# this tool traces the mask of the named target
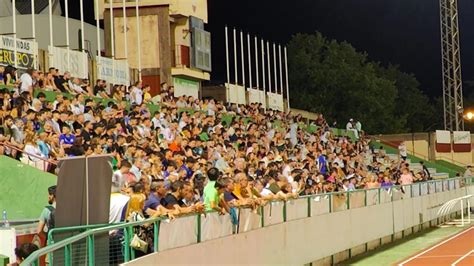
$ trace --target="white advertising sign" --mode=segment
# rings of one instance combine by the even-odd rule
[[[84,52],[75,51],[57,47],[53,47],[49,46],[48,48],[51,56],[50,66],[59,69],[60,74],[66,71],[70,72],[72,77],[80,78],[83,79],[88,78],[88,63],[87,54]]]
[[[451,136],[450,131],[440,130],[436,130],[436,142],[440,144],[450,144],[451,142]]]
[[[268,101],[268,108],[275,110],[282,111],[284,111],[283,95],[274,93],[267,93]]]
[[[263,90],[254,89],[250,89],[249,87],[248,91],[249,99],[249,103],[261,103],[261,104],[265,105],[265,94]]]
[[[110,58],[102,57],[97,57],[97,75],[98,79],[106,80],[109,83],[123,85],[130,85],[130,78],[128,60],[114,60]]]
[[[246,104],[246,92],[244,87],[239,85],[231,84],[226,83],[226,88],[230,89],[229,90],[229,97],[228,101],[232,103],[241,104]]]
[[[471,136],[469,131],[454,131],[453,134],[453,140],[454,144],[471,144]]]
[[[196,99],[198,99],[199,95],[199,82],[191,80],[180,78],[175,77],[174,79],[173,77],[174,91],[174,96],[177,97],[185,95],[186,96],[191,96]]]

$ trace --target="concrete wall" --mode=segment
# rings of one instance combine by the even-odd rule
[[[465,153],[457,152],[452,151],[448,153],[440,153],[436,151],[436,136],[434,132],[429,133],[400,134],[388,135],[378,135],[375,137],[390,144],[396,145],[401,142],[405,142],[409,153],[426,160],[444,160],[458,165],[463,166],[474,164],[474,149],[470,152]],[[474,148],[474,134],[471,134],[471,140]]]
[[[313,217],[293,220],[238,234],[212,240],[201,243],[163,251],[143,257],[125,265],[151,265],[155,264],[194,265],[221,265],[225,264],[234,265],[254,264],[269,265],[302,265],[312,262],[327,264],[329,255],[334,262],[341,261],[350,256],[352,252],[356,254],[375,248],[381,244],[386,243],[426,227],[432,221],[438,218],[436,213],[440,206],[450,199],[456,198],[474,192],[473,186],[468,189],[464,188],[415,197],[403,195],[401,199],[390,202],[381,201],[379,204],[342,211],[322,214]],[[436,188],[431,188],[439,191],[452,185],[446,181]],[[416,190],[414,195],[420,194]],[[423,193],[421,188],[419,192]]]

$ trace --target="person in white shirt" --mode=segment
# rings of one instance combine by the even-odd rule
[[[133,86],[130,94],[131,98],[131,102],[132,104],[141,105],[143,101],[143,92],[141,88],[140,82],[135,82],[137,83]]]
[[[472,170],[472,166],[467,166],[466,170],[464,174],[464,177],[470,177],[474,176],[474,174]]]
[[[69,88],[73,90],[75,93],[82,94],[86,93],[80,85],[80,80],[78,78],[74,78],[74,79],[68,81]]]
[[[400,156],[404,162],[407,158],[407,148],[404,142],[402,142],[399,146],[399,148],[398,146]]]
[[[359,135],[357,129],[355,128],[353,124],[354,123],[354,119],[353,121],[352,117],[346,125],[346,130],[348,131],[352,131],[354,134],[357,140],[358,138],[359,140]]]
[[[34,78],[38,77],[37,76],[37,71],[33,69],[28,69],[27,72],[23,73],[20,77],[21,85],[20,89],[20,93],[25,92],[30,92],[31,96],[33,94]]]

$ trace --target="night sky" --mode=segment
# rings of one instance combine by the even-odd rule
[[[298,33],[312,33],[318,31],[329,38],[350,42],[357,50],[367,52],[372,60],[379,61],[386,65],[390,63],[399,65],[403,71],[415,74],[425,92],[432,97],[441,96],[441,60],[439,18],[439,0],[296,0],[292,1],[274,0],[241,0],[237,1],[219,0],[208,0],[209,10],[209,24],[205,27],[212,33],[213,81],[223,83],[225,79],[225,55],[224,26],[235,27],[275,42],[284,44],[290,40],[292,35]],[[474,80],[474,17],[474,0],[459,0],[459,19],[461,34],[461,57],[464,81]],[[86,18],[93,24],[93,9],[87,9]],[[79,17],[77,10],[70,10],[71,17]],[[468,87],[464,86],[464,94],[469,95]],[[94,0],[85,0],[91,7]]]

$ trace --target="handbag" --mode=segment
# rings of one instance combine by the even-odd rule
[[[139,234],[135,234],[132,239],[130,243],[130,247],[131,247],[135,249],[144,252],[142,253],[146,253],[148,249],[148,244],[147,242],[142,240],[138,235]]]

